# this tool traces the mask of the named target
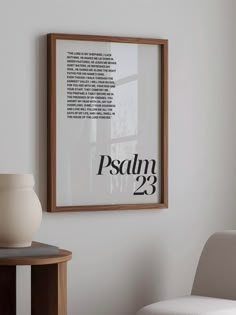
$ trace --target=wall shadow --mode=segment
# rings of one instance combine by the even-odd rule
[[[34,175],[36,179],[35,184],[35,188],[41,202],[43,210],[46,210],[47,204],[46,199],[47,201],[47,40],[45,35],[43,36],[37,36],[35,39],[34,51],[35,51],[35,104],[36,107],[35,112],[35,139],[34,143],[35,147],[35,173]]]
[[[161,300],[163,295],[162,292],[165,291],[165,276],[164,272],[165,268],[163,260],[165,256],[165,254],[161,248],[153,248],[147,245],[144,249],[143,247],[137,258],[134,268],[134,273],[133,279],[135,279],[133,284],[134,298],[133,304],[134,308],[133,311],[133,315],[135,315],[138,310],[143,307]]]

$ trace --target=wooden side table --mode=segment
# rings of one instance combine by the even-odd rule
[[[21,265],[31,265],[31,315],[67,315],[67,263],[72,257],[72,253],[66,250],[60,249],[58,255],[48,256],[35,256],[13,257],[8,257],[0,258],[0,315],[16,315],[16,266]]]

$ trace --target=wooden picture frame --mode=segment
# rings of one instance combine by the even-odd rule
[[[162,39],[66,34],[47,34],[47,84],[48,94],[47,99],[48,105],[47,172],[47,212],[140,209],[159,209],[168,207],[168,41]]]

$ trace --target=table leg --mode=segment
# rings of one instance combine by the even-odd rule
[[[9,315],[16,315],[16,266],[0,266],[0,314]]]
[[[65,261],[64,263],[45,265],[31,266],[31,315],[67,315],[67,264]]]

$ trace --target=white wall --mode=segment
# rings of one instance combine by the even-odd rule
[[[235,114],[235,54],[233,21],[235,9],[234,0],[98,0],[69,0],[65,1],[47,0],[36,1],[28,0],[1,0],[0,5],[0,37],[1,41],[0,60],[0,172],[34,172],[36,180],[36,189],[45,208],[46,190],[46,46],[45,33],[53,32],[169,38],[169,210],[118,211],[114,212],[44,214],[41,228],[37,236],[38,240],[59,245],[73,251],[73,259],[68,268],[68,315],[133,315],[141,306],[158,300],[188,293],[191,287],[194,273],[199,255],[206,238],[216,230],[235,228],[236,223]],[[19,277],[25,290],[21,290],[20,314],[28,315],[27,296],[24,291],[29,289],[25,281],[26,271],[22,270]]]

